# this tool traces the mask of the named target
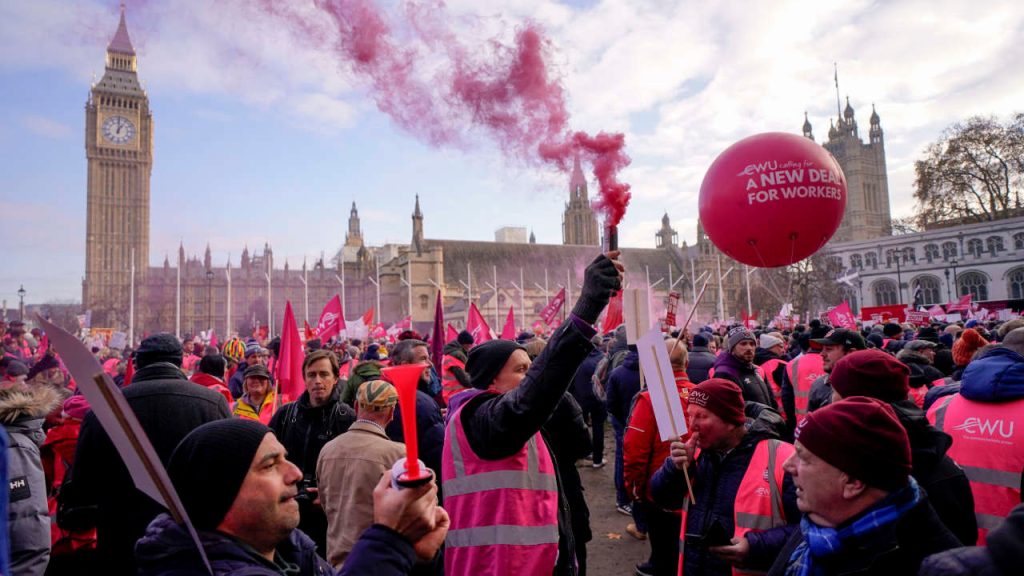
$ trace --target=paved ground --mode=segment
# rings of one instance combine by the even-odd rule
[[[584,484],[591,517],[591,522],[594,538],[588,545],[588,576],[629,576],[633,574],[634,566],[646,560],[649,553],[649,546],[646,541],[638,541],[625,532],[626,525],[631,522],[630,518],[616,511],[613,478],[614,438],[608,425],[606,437],[605,450],[607,465],[601,469],[593,469],[589,460],[581,463],[580,474]]]

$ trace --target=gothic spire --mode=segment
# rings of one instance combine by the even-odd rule
[[[135,52],[127,30],[125,15],[126,9],[123,1],[120,7],[120,20],[117,30],[108,47],[108,52],[113,52],[127,55],[134,56]]]
[[[573,169],[570,181],[570,199],[573,199],[577,194],[585,199],[586,193],[586,179],[581,168],[579,155],[577,154],[574,159]]]

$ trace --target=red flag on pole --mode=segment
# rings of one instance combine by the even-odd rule
[[[444,326],[443,303],[441,292],[442,291],[438,290],[435,307],[434,320],[431,333],[430,342],[430,350],[432,361],[439,372],[442,364],[444,347],[446,342],[444,338]]]
[[[552,298],[540,313],[541,318],[548,326],[552,325],[554,319],[561,309],[565,301],[565,288],[562,288],[553,299]]]
[[[318,338],[325,342],[345,329],[344,318],[340,297],[337,293],[325,306],[321,314],[317,325],[313,333],[314,337]]]
[[[970,310],[971,303],[972,299],[972,294],[969,293],[960,298],[960,300],[955,304],[949,304],[946,308],[947,312],[950,311],[966,311]]]
[[[833,326],[852,330],[856,330],[856,325],[855,318],[849,306],[848,302],[845,301],[828,312],[828,319]]]
[[[297,325],[290,302],[286,301],[285,313],[283,323],[279,359],[277,365],[277,386],[281,404],[297,400],[305,389],[302,371],[302,366],[304,359],[303,345],[300,339]]]
[[[489,326],[476,306],[475,303],[471,303],[467,323],[467,331],[473,336],[475,345],[493,339]]]
[[[624,323],[623,310],[623,293],[620,289],[610,300],[606,311],[606,315],[602,327],[602,333],[608,333],[613,331],[620,325]]]
[[[511,340],[515,340],[516,336],[516,328],[514,314],[514,308],[510,306],[506,321],[503,327],[501,335],[501,339]]]
[[[215,330],[211,329],[210,332],[210,345],[214,347],[219,347],[219,345]]]
[[[307,321],[304,320],[304,340],[307,341],[312,340],[315,336],[314,332],[310,327]]]
[[[449,342],[457,340],[458,335],[458,331],[453,327],[451,323],[447,323],[445,342]]]
[[[365,312],[362,318],[362,322],[368,329],[374,326],[373,322],[374,318],[375,309],[371,305],[370,309]]]

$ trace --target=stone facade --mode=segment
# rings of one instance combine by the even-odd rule
[[[830,254],[847,273],[857,272],[858,276],[847,291],[852,307],[889,305],[902,303],[913,304],[917,293],[917,304],[924,306],[947,303],[969,293],[973,295],[973,301],[1001,303],[1009,301],[1016,308],[1024,307],[1024,216],[991,222],[957,226],[910,234],[859,241],[831,244],[828,249]]]
[[[884,138],[879,117],[873,106],[868,134],[869,140],[866,144],[861,140],[854,110],[847,99],[845,110],[840,113],[837,106],[837,119],[830,122],[828,140],[822,144],[839,162],[847,181],[848,196],[843,218],[839,227],[831,242],[843,242],[865,240],[891,235],[891,216],[885,155]],[[805,137],[814,140],[811,124],[805,115],[803,133]]]
[[[573,171],[570,180],[570,198],[566,204],[563,219],[563,244],[570,245],[583,245],[594,246],[598,244],[599,238],[596,217],[588,197],[587,183],[581,168],[578,156],[574,162]]]

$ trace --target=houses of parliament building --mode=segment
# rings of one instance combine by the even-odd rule
[[[533,325],[549,298],[565,286],[570,303],[578,292],[584,269],[599,249],[598,223],[588,195],[588,183],[577,161],[570,176],[561,244],[539,244],[522,234],[503,235],[492,241],[445,240],[426,237],[424,207],[442,209],[426,197],[412,205],[409,244],[366,246],[355,201],[338,202],[338,222],[348,217],[345,239],[313,263],[276,262],[271,245],[244,247],[237,262],[213,262],[208,244],[202,257],[180,246],[174,258],[165,256],[161,265],[150,264],[150,180],[154,159],[154,119],[147,94],[139,82],[138,61],[123,13],[107,49],[104,75],[92,86],[86,106],[85,141],[87,169],[86,269],[82,287],[83,309],[92,311],[92,326],[126,330],[131,323],[136,338],[148,332],[177,330],[181,336],[212,328],[221,336],[251,333],[256,326],[269,326],[277,334],[286,302],[291,301],[297,319],[315,324],[322,306],[336,294],[342,294],[346,316],[353,320],[372,307],[378,320],[387,324],[411,316],[416,329],[427,330],[433,320],[435,298],[441,290],[447,321],[461,327],[473,302],[496,331],[511,306],[521,327]],[[745,301],[742,273],[719,275],[720,271],[742,266],[721,254],[699,228],[694,244],[681,243],[666,214],[650,248],[623,248],[622,257],[628,268],[627,287],[651,286],[653,314],[662,316],[668,291],[679,291],[684,308],[694,300],[694,279],[709,278],[707,292],[695,316],[705,322],[717,317],[738,317]],[[849,201],[836,241],[864,240],[890,234],[889,202],[882,129],[876,112],[871,115],[868,144],[861,141],[850,104],[834,124],[824,145],[839,161],[848,179]],[[810,123],[805,121],[803,135],[813,139]]]

